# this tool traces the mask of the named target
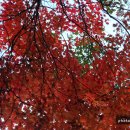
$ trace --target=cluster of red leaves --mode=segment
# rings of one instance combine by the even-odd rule
[[[128,36],[124,39],[118,34],[116,39],[112,36],[105,38],[113,44],[111,46],[107,45],[106,46],[101,42],[104,36],[101,9],[100,2],[85,1],[83,0],[78,0],[73,4],[66,0],[64,2],[56,0],[53,0],[54,5],[54,9],[46,5],[42,4],[40,0],[35,0],[31,1],[25,0],[8,0],[2,4],[3,10],[0,19],[2,22],[0,25],[1,28],[0,33],[0,46],[3,51],[5,51],[4,55],[0,59],[0,106],[1,104],[0,113],[0,126],[3,130],[7,126],[9,130],[13,129],[42,130],[54,129],[59,130],[63,129],[68,130],[70,129],[75,130],[102,130],[107,129],[117,130],[127,128],[127,125],[122,126],[116,125],[116,115],[126,115],[130,114],[130,110],[129,81],[128,83],[130,66],[128,57],[129,55]],[[78,33],[76,42],[80,43],[81,41],[88,44],[92,42],[97,44],[96,49],[93,53],[94,62],[89,66],[87,63],[84,67],[79,63],[71,49],[74,43],[70,40],[61,39],[62,31],[69,31],[73,33]],[[112,48],[115,46],[115,42],[121,46],[122,42],[125,43],[123,51],[117,52]],[[100,51],[102,48],[105,52],[105,54],[100,56]],[[84,36],[79,38],[80,34]],[[119,88],[115,88],[117,84]]]

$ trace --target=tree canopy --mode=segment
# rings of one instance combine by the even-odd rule
[[[70,0],[4,0],[1,4],[0,19],[0,129],[17,130],[87,130],[124,130],[129,128],[128,124],[120,125],[116,122],[117,116],[130,116],[130,55],[129,51],[130,47],[130,25],[130,17],[129,2],[125,0]]]

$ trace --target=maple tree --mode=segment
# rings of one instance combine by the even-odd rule
[[[2,3],[2,10],[0,16],[0,46],[1,50],[0,65],[0,128],[4,129],[8,128],[10,130],[14,129],[27,130],[49,130],[53,129],[60,130],[64,129],[67,130],[111,130],[123,130],[128,128],[128,125],[118,125],[115,118],[119,115],[130,115],[130,90],[129,86],[130,74],[129,41],[129,12],[123,5],[116,1],[102,0],[95,1],[91,0],[76,0],[72,1],[64,0],[52,0],[48,1],[40,0],[7,0]],[[108,16],[116,22],[113,26],[114,34],[107,34],[104,24],[110,24],[111,21],[106,17]],[[111,14],[116,11],[116,16],[123,17],[121,22]]]

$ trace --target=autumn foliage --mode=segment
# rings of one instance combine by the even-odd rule
[[[129,83],[130,79],[130,58],[129,49],[130,49],[128,20],[130,19],[129,10],[122,10],[121,15],[118,9],[113,7],[119,4],[120,3],[110,3],[106,0],[92,1],[94,0],[76,0],[72,1],[64,0],[49,0],[48,2],[43,0],[7,0],[2,3],[0,18],[0,46],[1,50],[0,57],[0,129],[4,130],[8,127],[8,130],[111,130],[123,130],[128,129],[128,124],[119,125],[116,121],[116,117],[122,115],[130,116],[130,87]],[[112,22],[107,18],[109,17],[116,22],[111,28],[112,34],[106,34],[107,30],[106,26]],[[117,17],[124,17],[122,22],[116,19],[112,14],[115,11]]]

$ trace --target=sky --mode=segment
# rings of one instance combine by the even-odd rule
[[[108,16],[107,14],[106,17],[108,20],[109,18],[109,25],[104,22],[103,22],[105,29],[106,30],[104,30],[106,35],[109,35],[110,34],[114,36],[116,33],[114,30],[113,25],[114,24],[116,24],[118,22]],[[124,8],[129,9],[130,9],[130,1],[128,0],[126,0],[126,3],[123,3],[123,0],[114,0],[118,2],[120,1],[120,2],[125,5]],[[68,31],[64,31],[62,35],[63,35],[65,39],[68,39],[68,35],[70,35],[72,34]],[[43,2],[43,4],[49,6],[53,6],[53,7],[56,5],[47,2]],[[120,17],[117,18],[116,13],[113,13],[112,16],[113,16],[120,21],[120,19],[123,19]],[[124,31],[120,32],[123,34],[123,32],[125,36],[126,32],[123,30],[125,29],[121,29]],[[71,0],[68,2],[75,3],[73,2],[75,1]],[[101,12],[104,14],[105,14],[105,12]],[[0,0],[1,3],[3,0]],[[48,1],[50,0],[46,0]],[[97,0],[93,0],[95,1]],[[130,22],[129,23],[130,25]],[[129,31],[130,33],[130,30]]]

